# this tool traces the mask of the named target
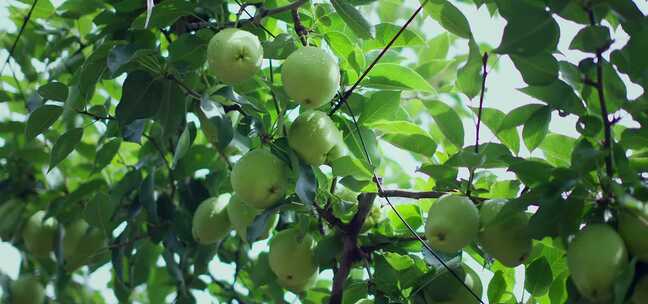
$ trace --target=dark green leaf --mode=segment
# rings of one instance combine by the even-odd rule
[[[506,283],[502,271],[496,271],[493,277],[489,283],[487,293],[488,299],[490,303],[499,303],[505,293],[507,288]]]
[[[95,158],[94,166],[94,170],[98,171],[109,165],[114,157],[118,153],[122,140],[119,138],[114,138],[106,142],[105,142],[97,152]]]
[[[549,53],[540,53],[531,57],[511,54],[510,56],[516,68],[520,71],[525,82],[530,85],[547,85],[552,83],[558,76],[558,71],[559,69],[557,60]]]
[[[532,8],[523,12],[519,11],[514,12],[518,16],[505,16],[507,22],[500,45],[494,52],[505,54],[516,54],[533,55],[544,52],[553,52],[556,48],[558,43],[560,31],[559,26],[552,15],[540,8]]]
[[[370,39],[374,38],[375,34],[375,30],[369,23],[361,13],[351,4],[346,1],[340,0],[332,0],[331,2],[335,9],[342,19],[359,38],[366,39]]]
[[[610,33],[608,27],[600,26],[589,26],[580,30],[573,39],[569,47],[571,49],[582,50],[580,51],[594,53],[598,50],[604,48],[607,44],[611,42]]]
[[[76,147],[80,143],[83,133],[83,128],[74,128],[69,130],[58,138],[53,147],[51,152],[48,172],[50,171],[69,155]]]
[[[527,121],[524,126],[523,131],[523,139],[525,144],[530,151],[532,151],[539,146],[544,139],[548,132],[549,123],[551,119],[551,110],[547,107],[543,107],[532,114]]]
[[[44,99],[64,102],[66,100],[68,95],[68,90],[67,86],[59,82],[53,81],[38,88],[38,92]]]
[[[469,51],[467,63],[457,71],[457,85],[459,89],[471,99],[478,95],[481,91],[482,75],[480,72],[482,68],[482,58],[479,47],[474,39],[469,39]]]
[[[431,0],[427,1],[423,0],[418,0],[422,3],[426,2],[424,9],[427,14],[429,15],[448,31],[460,37],[468,39],[472,37],[472,33],[467,19],[460,10],[447,0]]]
[[[527,267],[525,274],[525,289],[530,292],[534,296],[539,296],[543,295],[548,292],[548,291],[553,279],[553,276],[551,268],[545,257],[540,257],[542,258],[537,259]]]
[[[440,129],[450,142],[458,148],[462,148],[464,144],[464,134],[463,125],[460,117],[451,107],[440,101],[436,100],[432,100],[430,101],[425,101],[424,103],[430,114]]]
[[[60,106],[50,105],[44,105],[39,107],[30,114],[26,124],[25,133],[27,138],[30,139],[46,131],[52,125],[53,125],[60,116],[64,110]]]
[[[164,90],[164,86],[162,82],[154,78],[148,73],[140,71],[135,71],[128,75],[124,83],[122,97],[116,109],[116,118],[123,126],[129,124],[137,119],[145,118],[149,118],[153,116],[157,113],[159,107],[159,103],[162,98]]]
[[[189,122],[185,127],[178,140],[174,154],[173,167],[177,164],[179,160],[183,158],[191,146],[197,134],[197,130],[194,122]]]
[[[580,99],[571,87],[561,80],[558,79],[548,85],[542,86],[528,86],[519,90],[530,96],[540,100],[548,104],[553,107],[576,115],[580,115],[586,112],[585,108]]]

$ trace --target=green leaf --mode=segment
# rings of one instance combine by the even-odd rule
[[[287,58],[291,53],[297,49],[297,45],[295,40],[292,35],[285,33],[281,33],[272,40],[266,40],[262,41],[264,58],[271,59],[277,59],[282,60]]]
[[[571,164],[571,157],[572,151],[575,145],[575,139],[564,135],[552,133],[546,136],[539,147],[543,152],[546,158],[549,163],[555,166],[569,167]]]
[[[635,276],[635,271],[637,262],[637,258],[635,257],[626,265],[623,270],[618,276],[616,281],[614,285],[614,291],[615,299],[614,304],[623,304],[627,294]],[[634,288],[638,288],[638,283]],[[644,281],[646,279],[642,277]]]
[[[622,134],[620,144],[627,148],[639,150],[648,147],[648,129],[644,127],[642,128],[628,128],[624,130]]]
[[[29,116],[27,120],[25,131],[25,136],[29,139],[33,138],[49,129],[49,127],[53,125],[60,116],[64,110],[60,106],[52,105],[43,105],[34,110]]]
[[[585,52],[594,53],[598,50],[604,48],[607,44],[611,42],[610,33],[608,27],[602,26],[589,26],[580,30],[573,39],[570,44],[569,48],[579,50]]]
[[[444,33],[434,37],[426,42],[425,46],[418,51],[418,57],[420,62],[423,63],[434,60],[445,59],[447,56],[450,44],[453,40],[451,38],[449,33]]]
[[[504,130],[517,127],[524,124],[531,116],[534,112],[546,106],[539,104],[527,104],[514,109],[505,116],[502,120],[498,130]]]
[[[400,92],[396,91],[381,91],[374,93],[366,103],[361,112],[357,121],[362,124],[369,124],[381,120],[389,120],[393,118],[400,106],[401,99]]]
[[[76,147],[80,143],[83,133],[83,128],[74,128],[69,130],[58,138],[53,147],[51,152],[48,172],[52,170],[56,166],[70,154]]]
[[[417,125],[407,121],[379,121],[369,125],[370,127],[380,131],[383,133],[383,139],[400,148],[427,156],[432,156],[436,150],[436,144],[429,134]]]
[[[479,145],[479,155],[474,152],[475,146],[466,146],[458,153],[451,156],[445,163],[446,166],[476,168],[497,168],[508,167],[512,161],[513,157],[509,149],[504,145],[497,143],[484,143]]]
[[[376,32],[375,39],[366,41],[363,47],[365,50],[382,49],[392,40],[402,27],[388,23],[382,23],[375,26]],[[425,43],[424,39],[417,33],[408,29],[405,29],[391,46],[392,48],[407,47],[415,47],[424,45]]]
[[[375,30],[369,23],[361,13],[351,4],[346,1],[340,0],[331,0],[331,2],[336,11],[342,19],[349,27],[359,38],[366,39],[370,39],[374,38],[375,34]]]
[[[515,66],[520,72],[525,82],[530,85],[547,85],[552,83],[558,76],[558,72],[559,68],[557,60],[549,53],[545,52],[530,57],[512,54],[510,56]]]
[[[170,44],[168,49],[169,55],[169,63],[182,71],[196,69],[202,67],[205,62],[207,53],[207,42],[200,39],[195,35],[190,35],[186,34],[181,36]]]
[[[540,257],[542,258],[537,259],[526,268],[525,275],[525,289],[530,292],[534,296],[539,296],[543,295],[548,292],[548,291],[553,279],[553,276],[551,268],[545,257]]]
[[[424,5],[425,12],[438,22],[443,27],[450,32],[460,37],[468,39],[472,37],[472,33],[467,19],[460,10],[447,0],[430,0]],[[423,3],[427,0],[419,0],[419,2]]]
[[[332,175],[341,177],[352,176],[360,180],[370,180],[373,174],[365,167],[361,161],[354,157],[347,155],[334,160],[331,164],[332,170]]]
[[[547,12],[542,8],[527,8],[523,11],[515,11],[515,16],[505,16],[507,22],[500,45],[494,51],[501,54],[515,54],[534,55],[540,53],[547,52],[552,53],[556,48],[558,43],[560,31],[559,26],[551,14]]]
[[[168,1],[161,2],[155,5],[152,11],[148,25],[148,28],[165,28],[174,24],[180,17],[193,14],[194,4],[181,0],[166,0]],[[136,29],[144,29],[147,12],[145,11],[135,19],[131,25],[131,28]]]
[[[487,296],[490,303],[500,303],[500,301],[504,295],[506,291],[507,287],[502,271],[496,271],[493,277],[489,283],[487,291]]]
[[[458,148],[462,148],[464,144],[464,134],[463,125],[459,116],[454,110],[454,109],[442,102],[437,100],[433,100],[429,101],[423,101],[426,107],[441,131],[447,138],[450,142]]]
[[[496,109],[484,107],[482,110],[482,122],[490,129],[503,144],[510,148],[513,153],[518,154],[520,146],[520,141],[517,130],[514,128],[510,128],[502,129],[501,126],[505,119],[506,115],[502,112]],[[478,115],[479,108],[472,108],[474,113]]]
[[[164,86],[162,82],[154,78],[148,73],[140,71],[129,73],[124,83],[122,97],[116,109],[116,118],[122,125],[126,125],[137,119],[145,118],[149,118],[155,115],[158,111],[159,103],[163,96]]]
[[[155,118],[162,127],[165,136],[175,137],[186,116],[185,95],[181,88],[176,83],[171,80],[161,80],[162,88],[161,99],[155,101],[160,105]]]
[[[295,192],[299,198],[304,204],[309,205],[313,205],[317,191],[318,183],[316,178],[312,167],[304,162],[300,159],[293,153],[291,153],[291,161],[298,175],[297,180],[295,187]]]
[[[130,44],[126,45],[118,45],[111,49],[107,57],[107,66],[111,72],[116,74],[131,63],[136,61],[139,58],[152,55],[156,53],[156,51],[136,44]]]
[[[421,212],[421,208],[415,204],[397,204],[395,208],[411,227],[416,230],[423,225],[423,220]],[[392,210],[390,209],[387,215],[391,224],[396,232],[400,234],[408,234],[409,230]]]
[[[178,140],[174,154],[173,167],[175,167],[180,159],[182,159],[188,151],[192,144],[197,134],[197,130],[194,122],[189,122],[185,127]]]
[[[544,139],[548,132],[549,125],[551,118],[551,108],[545,107],[540,109],[533,113],[529,119],[525,124],[523,130],[523,140],[529,151],[533,151]]]
[[[457,71],[457,86],[461,92],[462,92],[471,99],[478,95],[481,91],[482,75],[480,71],[483,63],[479,47],[474,39],[469,39],[469,51],[467,63]]]
[[[567,84],[561,80],[557,79],[549,85],[541,86],[528,86],[519,90],[528,95],[544,102],[555,108],[580,116],[586,112],[585,108],[579,97],[575,94],[574,90]]]
[[[105,142],[97,152],[95,157],[94,168],[95,171],[99,171],[111,163],[112,160],[119,150],[122,141],[121,138],[114,138],[106,142]]]
[[[68,95],[68,90],[67,86],[59,82],[52,81],[38,88],[38,92],[40,96],[44,99],[64,102],[66,100]]]
[[[369,73],[363,84],[365,86],[381,89],[402,90],[412,90],[430,93],[435,93],[434,89],[422,76],[412,69],[402,65],[390,63],[377,63]]]

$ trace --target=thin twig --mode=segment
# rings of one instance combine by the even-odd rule
[[[608,178],[612,178],[614,175],[612,155],[612,139],[611,130],[612,124],[608,118],[609,114],[607,108],[604,91],[603,66],[604,59],[603,58],[603,52],[609,48],[609,44],[601,48],[596,50],[596,55],[597,63],[596,67],[597,79],[595,83],[594,83],[597,90],[601,113],[601,117],[604,124],[604,139],[603,146],[606,153],[605,159],[606,167],[606,171]],[[596,21],[593,10],[590,6],[587,11],[592,26],[596,26]]]
[[[110,115],[108,115],[104,116],[93,113],[91,113],[85,110],[77,110],[76,112],[79,114],[85,115],[93,118],[96,120],[115,120],[116,118]]]
[[[12,58],[18,43],[27,25],[38,2],[38,0],[34,0],[34,2],[30,8],[27,15],[24,17],[23,22],[16,37],[7,57],[1,69],[0,70],[0,76],[3,73],[5,68],[9,62],[11,58]]]
[[[352,87],[341,95],[338,102],[335,104],[333,106],[329,113],[329,117],[332,115],[344,105],[353,92],[364,79],[368,74],[393,45],[398,38],[411,23],[423,8],[428,1],[427,0],[422,3],[406,22],[392,38],[387,45],[383,48],[379,54],[368,67],[352,86]]]
[[[480,129],[482,117],[484,98],[486,87],[486,81],[488,73],[487,69],[487,65],[489,56],[487,52],[485,52],[482,58],[483,71],[482,72],[482,80],[480,96],[478,114],[478,118],[476,126],[476,136],[474,150],[475,154],[479,154],[479,149]],[[468,182],[466,186],[466,196],[470,197],[471,192],[472,188],[472,184],[474,177],[475,172],[475,168],[471,168]]]
[[[304,26],[301,21],[301,18],[298,11],[298,7],[290,11],[293,19],[295,33],[297,34],[301,41],[303,46],[307,46],[308,44],[307,35],[308,37],[308,31]]]

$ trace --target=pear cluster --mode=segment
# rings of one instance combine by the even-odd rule
[[[321,48],[311,46],[307,46],[298,49],[289,55],[283,64],[281,73],[284,89],[288,96],[307,109],[315,109],[331,101],[337,92],[340,80],[340,69],[334,57]],[[258,38],[252,33],[235,28],[229,28],[220,31],[212,37],[208,45],[207,54],[207,59],[210,71],[224,84],[235,85],[250,79],[259,72],[263,56],[263,48]]]
[[[508,201],[502,200],[490,200],[483,203],[479,210],[468,197],[456,195],[445,195],[437,200],[429,209],[425,229],[426,237],[431,248],[446,253],[455,253],[472,242],[477,240],[485,252],[499,261],[506,266],[514,267],[525,262],[531,250],[532,241],[528,231],[528,216],[523,212],[516,212],[503,219],[499,219],[498,215]]]

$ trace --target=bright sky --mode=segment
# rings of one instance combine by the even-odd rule
[[[512,109],[525,104],[539,102],[516,90],[526,85],[508,57],[500,57],[498,70],[490,72],[487,81],[487,90],[485,96],[485,106],[499,109],[506,113]],[[475,37],[478,43],[487,43],[492,46],[497,46],[501,38],[501,34],[506,23],[502,18],[492,19],[484,6],[478,10],[472,5],[457,4],[468,19]],[[568,49],[568,44],[581,27],[577,24],[558,18],[561,30],[561,37],[558,48],[564,53],[557,55],[557,60],[565,60],[577,64],[586,54]],[[0,246],[0,270],[13,278],[17,278],[19,263],[21,259],[19,252],[9,244],[2,242]],[[106,286],[110,279],[110,266],[106,265],[85,279],[90,287],[102,290],[108,303],[116,303],[114,296]],[[560,117],[555,113],[550,125],[551,132],[578,137],[575,127],[576,120],[572,117]],[[396,157],[405,171],[414,173],[419,164],[413,158],[392,146],[385,144],[383,148],[385,152]],[[8,20],[7,4],[16,2],[15,0],[0,1],[0,30],[16,31],[15,27]],[[231,278],[234,269],[215,260],[210,265],[210,271],[220,277]],[[466,144],[474,142],[475,134],[474,121],[467,118],[464,122],[465,140]],[[425,27],[427,38],[432,37],[445,32],[437,23],[428,18]],[[627,76],[620,74],[628,87],[628,98],[635,98],[643,93],[640,87],[629,82]],[[613,49],[622,47],[627,42],[628,36],[620,30],[613,34],[615,41]],[[481,142],[494,141],[496,137],[486,128],[481,128]],[[197,292],[199,303],[212,303],[213,299],[203,292]],[[644,14],[648,14],[648,1],[634,0]],[[266,248],[266,242],[257,242],[252,251],[258,253]],[[483,286],[487,286],[491,276],[489,272],[481,271]],[[461,42],[455,48],[454,52],[466,52],[466,42]],[[517,270],[518,283],[522,281],[524,269],[520,266]],[[7,54],[6,50],[0,50],[0,63],[5,61]],[[418,2],[414,0],[406,0],[404,4],[413,8]],[[464,100],[467,106],[477,106],[477,100],[470,101]],[[625,118],[620,122],[625,125],[634,125],[629,119]],[[525,156],[530,154],[522,144],[521,155]],[[6,105],[0,104],[0,113],[7,113]],[[472,268],[478,270],[482,268],[471,260]],[[518,297],[521,293],[522,287],[519,283],[516,289]],[[57,6],[62,0],[51,0]],[[321,275],[328,276],[332,275],[329,271]],[[532,155],[541,155],[538,149]],[[501,175],[507,175],[502,171],[497,173]],[[52,294],[51,286],[48,291]]]

